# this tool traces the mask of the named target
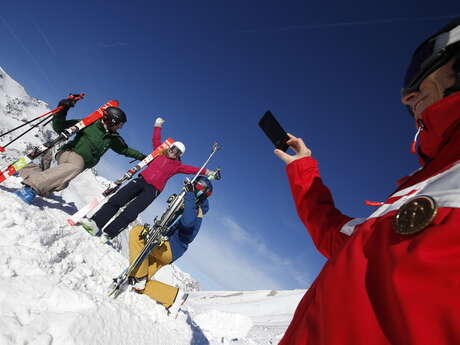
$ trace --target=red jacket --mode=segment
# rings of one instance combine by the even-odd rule
[[[200,170],[200,168],[182,164],[180,160],[170,159],[165,155],[161,155],[153,160],[143,172],[139,173],[142,175],[146,182],[154,186],[160,193],[164,188],[169,178],[178,173],[189,174],[197,174]],[[154,130],[152,140],[153,150],[161,144],[161,127],[154,127]],[[205,175],[206,169],[203,169],[201,173]]]
[[[427,108],[422,116],[426,129],[421,133],[419,151],[423,156],[424,166],[409,178],[389,197],[385,203],[366,219],[352,219],[335,208],[331,194],[320,178],[316,161],[312,158],[298,159],[287,166],[287,172],[299,216],[307,228],[317,248],[328,260],[317,278],[308,290],[298,306],[291,323],[280,343],[282,345],[421,345],[460,344],[460,163],[460,93],[456,93]],[[393,229],[393,222],[401,206],[413,198],[422,195],[428,195],[436,201],[438,208],[436,216],[426,228],[417,234],[409,235],[397,234]]]

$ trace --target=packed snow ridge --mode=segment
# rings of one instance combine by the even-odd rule
[[[21,187],[20,178],[12,177],[0,185],[0,316],[0,345],[36,344],[41,345],[107,344],[114,345],[157,345],[276,344],[283,334],[304,291],[198,291],[199,283],[173,264],[159,271],[157,278],[191,292],[187,303],[175,319],[167,315],[165,309],[147,296],[126,292],[114,300],[106,295],[112,278],[123,272],[128,263],[126,256],[126,236],[121,253],[101,243],[78,226],[72,227],[65,222],[68,216],[103,191],[109,182],[88,169],[70,184],[68,189],[47,198],[37,198],[32,205],[25,205],[13,192]],[[47,104],[28,95],[22,86],[13,80],[0,67],[0,134],[49,110]],[[2,168],[32,147],[54,136],[51,126],[26,135],[0,156]],[[2,145],[14,137],[13,133],[0,139]]]

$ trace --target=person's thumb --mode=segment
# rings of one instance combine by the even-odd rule
[[[275,155],[287,164],[291,161],[292,157],[288,154],[279,149],[275,149],[274,152]]]

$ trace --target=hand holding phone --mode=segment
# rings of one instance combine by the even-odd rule
[[[305,144],[302,139],[296,137],[291,134],[286,133],[279,123],[270,111],[267,111],[258,124],[273,143],[277,149],[274,153],[287,164],[288,164],[295,160],[311,156],[311,151]],[[285,153],[290,146],[295,153],[296,154],[292,155]]]
[[[283,161],[287,164],[287,165],[296,160],[307,157],[311,157],[311,150],[307,147],[302,139],[294,136],[292,134],[288,134],[289,138],[288,142],[287,142],[290,147],[295,153],[294,155],[288,154],[280,150],[275,150],[274,153]]]
[[[272,111],[267,111],[261,119],[260,118],[259,125],[260,127],[272,142],[276,148],[281,150],[285,152],[290,147],[287,143],[289,136],[279,123],[271,112]]]

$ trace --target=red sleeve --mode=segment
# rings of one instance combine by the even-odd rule
[[[329,190],[323,183],[320,176],[317,161],[309,156],[292,162],[286,167],[292,194],[295,202],[298,215],[308,230],[317,249],[328,259],[333,255],[336,250],[340,248],[349,236],[340,232],[343,225],[353,218],[343,215],[335,206],[332,196]]]
[[[203,168],[201,171],[200,170],[200,168],[195,167],[183,164],[182,164],[178,167],[177,172],[177,173],[190,174],[196,174],[200,171],[200,175],[205,175],[206,171],[206,168]]]
[[[152,141],[153,149],[154,150],[159,146],[161,145],[161,127],[158,127],[154,126]]]

